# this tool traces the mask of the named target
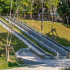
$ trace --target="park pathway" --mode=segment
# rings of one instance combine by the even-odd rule
[[[59,68],[57,67],[48,67],[44,64],[42,65],[33,65],[25,67],[14,68],[12,69],[6,69],[9,70],[61,70],[60,66]]]
[[[70,67],[70,59],[63,58],[61,59],[47,59],[41,58],[39,57],[29,50],[29,48],[22,48],[24,49],[20,49],[20,50],[16,52],[16,56],[19,58],[23,60],[26,65],[29,64],[30,65],[42,64],[46,64],[46,66],[51,67]],[[35,61],[35,64],[34,63]]]
[[[64,70],[66,69],[63,68],[65,67],[49,67],[45,64],[41,64],[43,65],[34,65],[23,67],[16,68],[8,69],[5,70]],[[68,70],[70,70],[70,68],[69,68],[67,69],[65,70]]]
[[[23,60],[28,60],[29,62],[28,63],[31,61],[39,62],[37,64],[34,64],[32,63],[32,65],[30,64],[30,65],[24,67],[13,68],[13,69],[6,69],[6,70],[63,70],[63,69],[61,69],[62,67],[70,67],[70,59],[66,59],[64,58],[64,59],[51,60],[51,59],[42,59],[35,55],[36,55],[28,51],[27,51],[25,49],[23,49],[24,52],[21,53],[19,55],[18,54],[21,50],[17,52],[17,54],[16,54],[19,58],[22,58]],[[29,50],[27,49],[27,50]],[[25,50],[25,51],[24,50]],[[40,63],[39,63],[40,62]]]

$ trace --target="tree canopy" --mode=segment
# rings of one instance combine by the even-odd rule
[[[62,0],[58,8],[58,12],[59,14],[65,22],[66,23],[70,23],[70,0]]]
[[[39,0],[12,0],[12,14],[14,14],[18,13],[22,15],[25,14],[30,14],[31,18],[32,16],[32,14],[36,14],[41,13],[41,8],[42,10],[41,6],[42,8],[41,3],[41,1]],[[46,8],[46,12],[45,13],[49,12],[50,13],[56,13],[56,11],[57,9],[59,14],[65,22],[68,23],[70,22],[70,0],[44,0],[44,7]],[[9,14],[11,6],[10,7],[11,3],[11,0],[0,0],[0,14]],[[60,4],[61,1],[62,4]]]

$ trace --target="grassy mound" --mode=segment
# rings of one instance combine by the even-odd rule
[[[5,29],[0,25],[0,55],[1,53],[0,58],[0,69],[4,69],[8,68],[17,67],[18,65],[18,64],[15,59],[15,57],[12,50],[10,50],[10,62],[7,63],[6,61],[6,57],[5,52],[7,51],[3,50],[7,47],[5,46],[7,37],[8,31]],[[14,36],[12,38],[12,44],[14,48],[15,52],[22,48],[27,48],[27,47],[24,43]]]

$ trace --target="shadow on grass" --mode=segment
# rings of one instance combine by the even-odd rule
[[[65,26],[65,27],[70,28],[70,24],[63,23],[61,24]]]
[[[70,70],[70,67],[66,68],[61,68],[58,70]]]
[[[16,62],[8,62],[8,66],[11,67],[19,67],[19,64]]]
[[[54,39],[53,39],[52,35],[48,34],[45,35],[47,36],[59,43],[60,44],[66,47],[70,47],[70,41],[69,41],[64,38],[58,38],[58,37],[54,35]]]
[[[8,33],[0,33],[0,40],[1,44],[4,43],[2,44],[6,44],[7,34]]]
[[[5,56],[6,52],[4,49],[6,48],[7,40],[7,34],[9,33],[5,32],[6,33],[2,32],[4,33],[0,33],[0,52],[1,54],[0,55],[4,54],[2,55]],[[27,46],[21,41],[16,37],[13,35],[12,38],[12,44],[14,48],[15,52],[23,48],[27,48]],[[10,51],[10,58],[13,60],[15,60],[13,51],[11,49]],[[15,66],[18,66],[17,63],[13,63],[10,62],[8,63],[9,67],[13,66],[11,67]],[[10,48],[11,48],[11,47],[10,46]]]
[[[18,50],[23,48],[27,48],[27,46],[21,41],[19,39],[13,35],[12,38],[12,44],[15,50],[15,51],[19,51]],[[5,47],[5,46],[7,42],[7,34],[9,33],[0,33],[0,44],[1,48]]]
[[[62,21],[56,21],[58,22],[65,26],[65,27],[70,28],[70,24],[68,23],[66,23]]]
[[[6,44],[7,34],[8,33],[0,33],[0,56],[3,54],[4,57],[6,45],[4,44]]]

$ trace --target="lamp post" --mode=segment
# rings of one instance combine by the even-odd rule
[[[42,8],[42,17],[41,26],[41,30],[43,30],[43,6],[44,0],[41,0]]]

